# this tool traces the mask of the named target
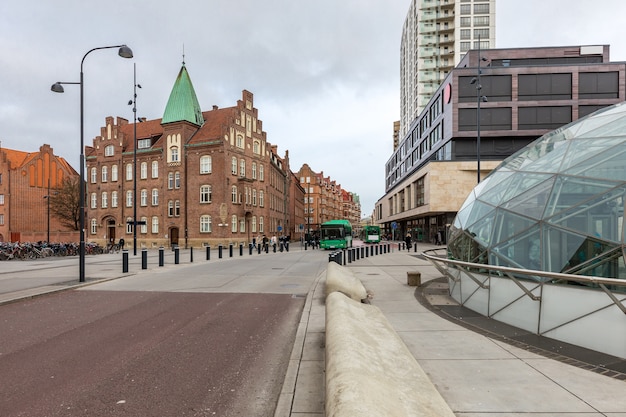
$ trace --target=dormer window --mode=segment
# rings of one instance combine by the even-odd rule
[[[143,149],[150,148],[151,146],[151,139],[142,139],[138,140],[137,148],[139,149]]]

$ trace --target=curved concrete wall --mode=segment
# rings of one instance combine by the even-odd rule
[[[351,270],[334,262],[329,262],[326,277],[326,294],[327,296],[333,292],[339,292],[344,294],[354,300],[359,301],[367,299],[367,292],[359,279],[355,277]]]
[[[358,298],[345,294],[337,288],[359,288],[352,281],[356,280],[362,285],[349,269],[336,264],[327,270],[326,327],[326,400],[325,409],[327,417],[382,416],[396,416],[455,417],[450,409],[406,346],[382,313],[377,307],[359,302]],[[350,286],[340,282],[351,276]]]

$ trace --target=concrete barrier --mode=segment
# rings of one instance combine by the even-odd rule
[[[382,416],[389,417],[419,416],[432,417],[454,417],[453,413],[400,338],[379,309],[374,306],[357,302],[338,292],[333,292],[326,297],[326,417]]]
[[[326,275],[326,294],[327,296],[333,292],[339,292],[344,294],[354,300],[361,301],[368,298],[367,291],[361,282],[350,269],[334,262],[329,262]]]

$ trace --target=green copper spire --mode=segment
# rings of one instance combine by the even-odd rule
[[[204,123],[204,118],[188,73],[184,63],[178,75],[175,83],[170,95],[161,123],[163,124],[182,121],[187,121],[201,127]]]

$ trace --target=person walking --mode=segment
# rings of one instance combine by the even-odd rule
[[[411,234],[409,233],[406,234],[405,240],[407,251],[410,251],[411,247]]]

